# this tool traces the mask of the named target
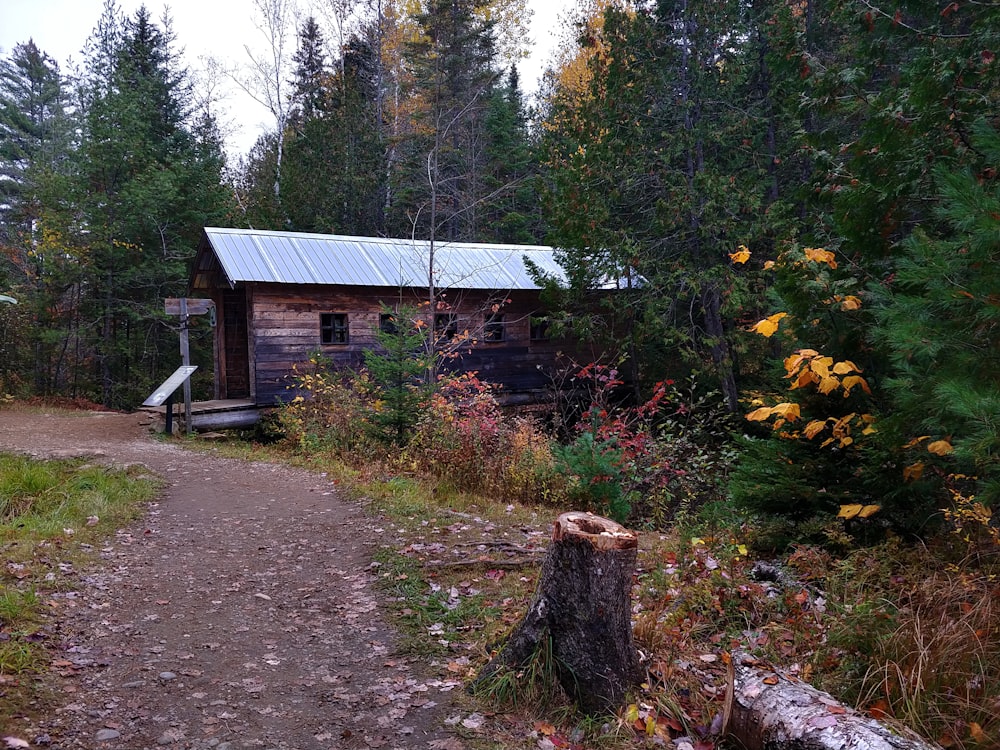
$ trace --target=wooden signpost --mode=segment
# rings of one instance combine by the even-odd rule
[[[190,367],[189,336],[189,316],[194,315],[202,315],[208,313],[210,317],[210,325],[214,328],[216,321],[216,310],[214,301],[206,299],[169,298],[165,300],[165,314],[179,316],[180,326],[180,350],[182,361],[182,367]],[[189,376],[183,379],[185,411],[185,422],[187,434],[191,434],[192,430],[191,407],[191,389]]]

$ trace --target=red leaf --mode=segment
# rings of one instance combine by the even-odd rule
[[[889,706],[886,700],[880,699],[868,707],[868,711],[869,715],[878,720],[886,718],[889,714]]]

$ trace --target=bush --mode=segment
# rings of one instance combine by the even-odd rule
[[[279,422],[287,440],[304,452],[329,452],[342,457],[354,456],[364,446],[370,444],[372,407],[365,393],[366,375],[347,370],[337,371],[332,369],[329,362],[315,353],[305,366],[295,365],[295,387],[301,393],[279,411]]]
[[[622,522],[629,521],[657,527],[666,525],[681,511],[691,511],[705,503],[721,499],[729,468],[735,457],[729,441],[730,419],[717,392],[701,393],[693,378],[681,390],[672,379],[656,384],[651,397],[639,406],[629,407],[614,404],[614,394],[622,384],[615,369],[599,365],[589,365],[581,369],[575,379],[590,387],[591,403],[576,426],[577,438],[555,451],[558,467],[570,477],[569,498],[587,508]]]
[[[480,380],[474,372],[456,376],[443,376],[404,452],[409,463],[426,467],[430,473],[449,482],[457,489],[496,495],[506,500],[533,502],[554,497],[558,483],[549,439],[531,419],[510,417],[503,412],[496,397],[496,387]]]

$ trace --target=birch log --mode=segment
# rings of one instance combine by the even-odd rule
[[[767,667],[745,654],[737,653],[732,656],[733,669],[726,734],[745,750],[940,750],[938,745],[913,737],[905,737],[895,733],[882,723],[844,706],[828,694]]]

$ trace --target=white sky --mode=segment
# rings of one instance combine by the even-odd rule
[[[253,0],[145,0],[145,4],[158,22],[165,7],[169,7],[179,48],[183,48],[189,68],[193,71],[200,69],[199,58],[213,56],[233,64],[243,64],[247,59],[244,44],[258,50],[265,46],[264,36],[253,26]],[[33,39],[38,47],[57,61],[64,73],[70,72],[69,62],[78,63],[83,59],[81,51],[102,13],[104,0],[0,0],[0,55],[7,56],[15,45]],[[533,11],[530,25],[533,48],[531,57],[519,66],[523,90],[532,93],[560,33],[560,19],[565,9],[575,7],[575,0],[527,0]],[[223,107],[229,116],[222,118],[229,148],[235,154],[247,152],[262,129],[273,124],[272,116],[229,81],[215,81],[217,85],[227,92]],[[132,15],[144,0],[118,0],[119,7],[125,15]],[[309,5],[309,0],[298,0],[300,9]]]

